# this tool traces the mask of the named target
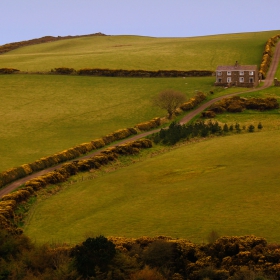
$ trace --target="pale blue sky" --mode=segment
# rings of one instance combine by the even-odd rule
[[[273,30],[280,30],[280,0],[274,0],[174,0],[0,0],[0,44],[42,37],[48,35],[57,36],[90,34],[100,32],[110,35],[138,35],[158,37],[187,37],[231,33]]]

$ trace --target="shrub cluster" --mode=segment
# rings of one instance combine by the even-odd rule
[[[140,130],[141,131],[147,131],[157,127],[161,125],[161,121],[159,117],[158,117],[156,118],[155,118],[149,121],[137,124],[135,127],[136,128]]]
[[[90,142],[84,143],[63,151],[47,157],[44,157],[32,163],[22,165],[18,167],[12,168],[1,173],[0,174],[0,188],[20,178],[22,178],[33,173],[69,160],[77,158],[93,150],[101,148],[108,144],[128,137],[134,134],[137,134],[137,130],[134,128],[128,128],[115,131],[111,134],[107,135],[102,138],[94,140]]]
[[[206,99],[207,95],[205,93],[201,92],[197,92],[195,96],[191,98],[186,102],[181,105],[180,108],[181,110],[186,111],[191,110],[197,106],[199,104]]]
[[[16,231],[20,230],[13,226],[11,221],[14,216],[14,211],[22,201],[26,201],[39,190],[47,186],[48,185],[61,183],[66,181],[69,177],[78,173],[79,172],[88,171],[92,169],[97,169],[104,165],[108,164],[110,161],[114,161],[119,155],[130,155],[139,153],[141,148],[152,148],[152,142],[147,139],[142,139],[113,147],[109,148],[98,155],[86,159],[73,161],[73,162],[64,164],[55,170],[46,174],[30,180],[26,182],[24,187],[19,190],[3,196],[0,202],[0,227],[10,231]]]
[[[51,70],[51,72],[58,74],[62,74],[67,75],[74,73],[75,73],[75,69],[66,67],[59,67],[61,68],[56,68]]]
[[[259,73],[262,75],[262,78],[265,78],[271,62],[273,54],[273,48],[277,42],[280,38],[280,34],[279,34],[270,38],[266,43],[264,50],[261,64]]]
[[[0,74],[13,74],[20,71],[20,70],[12,68],[0,68]]]
[[[238,96],[234,96],[234,97],[225,98],[213,104],[209,107],[207,111],[202,113],[202,117],[215,117],[216,112],[217,113],[232,112],[241,112],[245,110],[246,109],[250,109],[262,111],[268,110],[277,109],[279,108],[279,104],[276,98],[269,97],[265,98],[243,98]]]
[[[138,70],[108,69],[97,69],[85,68],[83,69],[79,69],[77,72],[78,75],[102,76],[115,77],[199,77],[210,76],[214,73],[212,71],[204,70],[192,70],[188,71],[168,70],[149,71],[145,70]]]

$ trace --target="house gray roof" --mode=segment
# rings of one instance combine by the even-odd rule
[[[229,66],[219,66],[217,67],[217,71],[256,71],[258,70],[257,65],[231,65]]]

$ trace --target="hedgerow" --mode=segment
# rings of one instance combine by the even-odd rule
[[[208,108],[207,113],[206,112],[202,113],[202,116],[205,117],[209,116],[211,111],[215,113],[232,112],[241,112],[245,110],[246,109],[250,109],[262,111],[268,110],[277,109],[279,108],[279,104],[277,99],[272,97],[262,98],[243,98],[238,96],[234,96],[234,97],[225,98],[213,104]]]
[[[83,68],[85,69],[81,69],[77,70],[77,74],[80,75],[100,76],[113,77],[201,77],[210,76],[214,73],[212,71],[204,70],[192,70],[188,71],[168,70],[149,71],[145,70],[134,70],[112,69],[104,69],[94,68],[96,69],[88,68]]]
[[[0,188],[20,178],[22,178],[33,173],[47,168],[79,157],[92,151],[103,147],[106,145],[119,140],[124,139],[132,135],[137,134],[137,129],[133,128],[124,129],[118,130],[99,139],[96,139],[90,142],[84,143],[63,151],[47,157],[40,158],[40,159],[28,164],[24,164],[18,167],[12,168],[0,173]]]
[[[64,182],[71,176],[81,172],[88,171],[92,169],[98,169],[112,161],[116,160],[121,155],[131,155],[139,153],[141,149],[147,148],[151,148],[152,144],[151,140],[145,139],[140,139],[135,141],[109,148],[101,152],[101,154],[93,156],[87,159],[73,161],[73,162],[64,164],[55,170],[44,175],[39,176],[26,182],[23,188],[9,194],[3,196],[0,202],[0,229],[1,227],[10,231],[19,231],[13,224],[12,218],[14,217],[14,211],[21,203],[26,201],[39,190],[49,185],[52,185]]]
[[[192,110],[194,108],[207,98],[207,95],[205,93],[201,92],[197,92],[195,96],[191,98],[187,102],[182,104],[180,107],[181,110],[185,111]]]
[[[268,40],[265,45],[262,60],[259,72],[262,76],[262,78],[265,78],[271,62],[273,54],[273,48],[277,42],[280,38],[280,34],[274,36],[269,39]]]

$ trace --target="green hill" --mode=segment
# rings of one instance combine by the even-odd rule
[[[198,143],[191,143],[158,155],[154,152],[151,156],[132,159],[134,163],[124,168],[107,167],[103,172],[83,174],[84,180],[67,186],[63,191],[38,203],[30,213],[27,223],[24,229],[25,233],[39,242],[48,241],[56,241],[75,242],[82,241],[86,234],[91,233],[95,235],[137,237],[144,235],[150,236],[163,235],[184,238],[197,242],[203,242],[212,229],[223,235],[245,235],[252,234],[264,237],[270,242],[280,242],[279,233],[280,228],[279,185],[280,181],[279,172],[280,165],[278,160],[280,153],[278,142],[280,131],[274,130],[243,134],[209,139]],[[87,176],[96,178],[87,180]]]
[[[215,70],[216,66],[220,64],[233,64],[236,60],[243,64],[260,64],[263,50],[266,41],[271,37],[279,33],[278,31],[246,33],[184,38],[158,38],[134,36],[100,36],[84,37],[51,42],[30,46],[20,48],[10,52],[0,55],[0,63],[1,67],[10,67],[17,68],[23,71],[49,71],[53,68],[62,67],[69,67],[77,69],[86,68],[133,69],[156,70],[194,70]]]
[[[0,166],[0,171],[50,155],[78,144],[92,140],[118,129],[133,126],[138,123],[159,116],[164,116],[165,112],[152,106],[150,101],[155,94],[164,89],[171,88],[184,92],[188,98],[194,95],[195,90],[200,90],[208,93],[211,89],[216,93],[208,98],[212,98],[238,89],[217,89],[213,88],[214,77],[201,78],[155,79],[107,78],[48,75],[17,75],[0,75],[1,93],[0,111],[1,121],[0,128],[2,132],[0,139],[0,151],[2,159]],[[135,69],[181,69],[185,70],[198,69],[215,69],[216,65],[231,63],[236,60],[244,64],[260,63],[264,45],[268,38],[280,31],[265,32],[234,34],[187,38],[157,38],[133,36],[101,36],[83,37],[58,41],[23,47],[7,53],[0,55],[0,67],[12,67],[30,71],[48,71],[53,67],[67,66],[77,68],[89,67]]]

